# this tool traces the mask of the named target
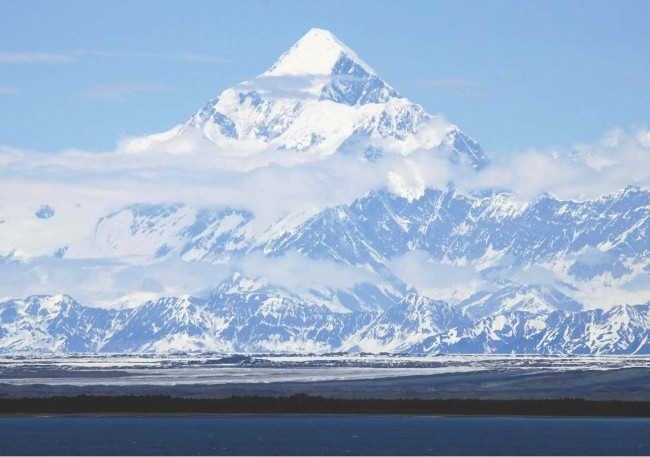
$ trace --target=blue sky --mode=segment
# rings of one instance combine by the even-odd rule
[[[182,121],[225,88],[259,74],[311,27],[328,28],[367,62],[389,83],[432,113],[441,113],[479,141],[491,153],[594,141],[612,127],[632,129],[650,124],[650,35],[647,25],[650,1],[584,1],[538,2],[528,1],[380,2],[262,1],[252,2],[68,1],[64,2],[0,0],[0,144],[45,151],[79,148],[95,150],[110,150],[121,137],[164,131]]]

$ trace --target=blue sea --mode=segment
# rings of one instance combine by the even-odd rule
[[[264,416],[70,417],[42,417],[0,418],[0,453],[4,455],[283,455],[650,455],[650,419],[599,419],[387,416]]]

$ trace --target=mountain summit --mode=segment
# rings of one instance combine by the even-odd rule
[[[224,91],[217,97],[211,100],[186,122],[164,133],[134,140],[126,147],[131,153],[170,148],[165,145],[182,143],[185,150],[192,150],[190,139],[203,138],[214,144],[217,151],[247,150],[244,156],[267,151],[295,151],[318,157],[326,157],[336,153],[358,155],[368,160],[378,160],[385,154],[396,153],[404,156],[423,149],[444,156],[455,162],[467,162],[477,169],[484,167],[488,161],[480,146],[456,126],[448,123],[442,117],[429,115],[421,106],[406,99],[384,81],[354,52],[329,31],[314,28],[301,38],[264,73]]]
[[[392,98],[403,98],[395,90],[378,77],[374,71],[358,55],[339,40],[330,31],[313,28],[276,61],[271,68],[259,77],[264,78],[302,78],[305,83],[303,88],[309,87],[312,94],[322,100],[328,100],[349,105],[360,105],[370,103],[386,103]]]
[[[277,60],[273,66],[263,74],[264,76],[311,75],[332,75],[341,61],[348,61],[368,74],[375,75],[374,71],[364,62],[360,59],[358,55],[344,44],[328,30],[313,28]]]

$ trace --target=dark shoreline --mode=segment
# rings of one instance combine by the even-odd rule
[[[226,398],[193,399],[160,395],[142,396],[90,396],[86,395],[37,398],[0,399],[0,416],[8,417],[47,415],[227,415],[415,415],[427,416],[498,416],[521,417],[605,417],[650,418],[650,401],[625,401],[615,400],[599,401],[579,399],[527,400],[489,400],[455,399],[448,400],[390,399],[337,399],[299,394],[285,397],[237,396]]]

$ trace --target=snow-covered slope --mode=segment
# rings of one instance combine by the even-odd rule
[[[463,328],[471,323],[470,318],[457,308],[441,301],[437,301],[411,293],[397,303],[378,315],[366,326],[346,342],[344,346],[346,350],[365,352],[401,352],[433,335],[437,335],[448,329],[459,327]]]
[[[5,352],[30,351],[39,352],[92,352],[103,346],[106,337],[112,328],[116,312],[109,310],[84,307],[68,296],[57,295],[55,296],[30,296],[24,299],[8,301],[0,304],[0,351]]]
[[[557,290],[549,287],[533,286],[524,287],[520,286],[508,286],[496,291],[482,291],[473,295],[459,304],[459,308],[471,315],[478,318],[515,311],[536,314],[548,314],[557,310],[580,311],[581,305]]]
[[[312,304],[274,288],[262,288],[246,293],[236,290],[217,290],[210,298],[200,299],[190,297],[168,298],[147,302],[133,309],[105,310],[85,307],[66,296],[36,296],[0,303],[0,352],[173,352],[266,353],[270,352],[295,353],[363,352],[549,354],[649,354],[650,305],[620,306],[608,310],[535,312],[518,310],[499,312],[475,320],[454,306],[411,293],[382,313],[356,312],[334,312],[326,307]]]
[[[419,198],[411,200],[384,190],[373,191],[349,204],[327,209],[300,223],[269,237],[270,228],[257,238],[248,227],[256,220],[254,214],[243,210],[194,208],[177,205],[143,205],[131,206],[101,219],[97,226],[95,245],[100,246],[108,257],[140,256],[142,261],[151,262],[177,257],[190,262],[197,261],[234,265],[251,255],[264,255],[269,263],[296,254],[301,258],[354,267],[369,274],[368,279],[345,288],[294,284],[293,292],[307,301],[341,310],[382,310],[405,295],[409,278],[402,275],[400,260],[412,252],[424,257],[425,263],[468,272],[475,280],[487,283],[473,291],[469,284],[459,307],[478,318],[498,310],[578,311],[584,304],[591,308],[620,303],[646,302],[647,297],[625,285],[643,280],[647,273],[650,250],[647,234],[649,221],[650,191],[631,187],[620,192],[584,202],[564,201],[545,195],[529,204],[518,204],[515,196],[505,193],[463,194],[453,189],[445,191],[429,189]],[[418,286],[430,290],[437,281],[433,278]]]
[[[274,63],[270,69],[255,78],[228,89],[209,102],[186,122],[164,133],[137,139],[129,144],[128,150],[135,153],[165,148],[170,144],[188,144],[182,138],[205,138],[214,144],[214,151],[242,151],[242,156],[266,150],[303,152],[295,160],[305,160],[305,156],[321,157],[337,153],[360,153],[375,161],[385,153],[409,154],[417,150],[428,149],[447,156],[454,161],[466,161],[478,169],[486,166],[488,161],[480,146],[457,127],[427,113],[421,106],[411,102],[386,83],[361,59],[330,32],[322,29],[312,29]]]
[[[453,189],[446,191],[427,189],[421,198],[410,200],[382,190],[374,191],[350,204],[323,211],[299,226],[269,241],[264,248],[266,252],[279,252],[294,249],[316,258],[326,257],[352,264],[372,264],[385,263],[397,256],[413,250],[423,250],[434,259],[476,263],[479,268],[528,264],[565,259],[568,264],[567,274],[579,279],[588,279],[608,272],[616,277],[632,272],[631,264],[639,262],[646,266],[650,255],[650,243],[647,234],[650,223],[650,191],[629,187],[623,191],[597,199],[580,202],[559,200],[546,195],[529,204],[517,205],[515,197],[504,193],[466,195]],[[591,249],[588,261],[581,254]]]
[[[234,351],[233,343],[219,338],[219,333],[228,322],[224,317],[213,313],[205,306],[207,300],[188,297],[172,297],[147,302],[133,309],[122,311],[113,326],[109,340],[99,348],[105,352],[172,352],[176,351],[195,352],[199,351],[216,352]]]
[[[430,338],[409,349],[412,353],[509,353],[529,354],[650,354],[649,336],[650,332],[650,314],[648,305],[629,306],[625,305],[615,307],[607,311],[595,310],[573,313],[558,311],[548,314],[523,311],[514,311],[484,317],[466,329],[453,329]]]
[[[94,246],[106,257],[140,257],[145,262],[175,254],[188,261],[195,261],[199,260],[212,262],[227,261],[233,256],[246,250],[251,245],[250,234],[247,226],[253,217],[250,212],[225,209],[194,208],[183,204],[134,204],[101,218],[97,223],[94,239]]]

